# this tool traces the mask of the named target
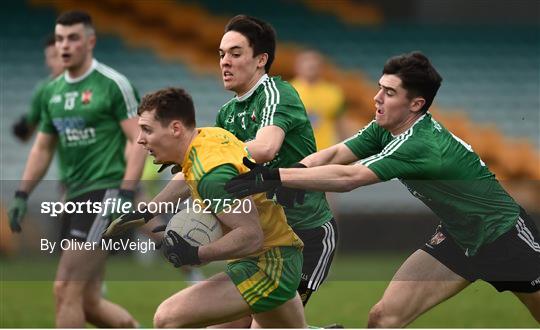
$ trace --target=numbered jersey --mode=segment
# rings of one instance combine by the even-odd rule
[[[118,187],[123,177],[125,169],[125,162],[124,151],[126,143],[126,139],[119,122],[137,115],[138,96],[135,90],[126,78],[114,70],[94,60],[89,71],[78,79],[70,79],[66,72],[48,84],[43,91],[43,107],[40,131],[58,136],[58,150],[64,171],[64,178],[67,188],[67,198],[71,199],[89,191]]]
[[[252,89],[240,98],[236,97],[222,107],[217,117],[216,126],[223,128],[235,135],[240,141],[247,142],[255,139],[259,129],[268,126],[277,126],[284,131],[285,137],[281,147],[275,158],[265,165],[275,168],[282,167],[289,167],[309,155],[316,152],[315,142],[311,125],[303,105],[295,89],[288,83],[277,77],[270,77],[265,74]],[[323,192],[312,192],[306,193],[304,204],[286,209],[287,220],[294,229],[307,229],[316,228],[331,220],[332,216],[328,203]]]
[[[368,167],[383,181],[398,178],[414,196],[418,198],[439,216],[444,226],[467,255],[474,255],[482,245],[493,241],[516,224],[520,208],[504,189],[470,146],[450,132],[426,113],[409,130],[395,137],[373,121],[358,133],[346,141],[345,145],[360,159],[360,163]]]

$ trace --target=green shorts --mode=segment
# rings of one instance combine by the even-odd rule
[[[234,261],[228,264],[226,272],[254,313],[265,312],[276,308],[294,297],[300,282],[303,259],[302,252],[298,248],[290,247],[275,247],[256,257],[245,258]]]

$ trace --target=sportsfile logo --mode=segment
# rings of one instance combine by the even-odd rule
[[[139,212],[144,213],[149,212],[155,214],[170,214],[177,213],[184,209],[189,213],[206,213],[210,214],[222,212],[222,213],[243,214],[250,213],[253,206],[250,199],[205,199],[201,200],[183,199],[179,199],[175,202],[144,202],[134,203],[117,198],[107,198],[102,201],[79,201],[75,202],[71,201],[65,202],[42,202],[40,212],[43,214],[48,214],[52,217],[56,217],[62,213],[71,214],[99,214],[104,217],[114,214],[122,214]]]
[[[535,280],[531,281],[531,285],[534,286],[540,285],[540,277],[539,277]]]
[[[146,203],[142,202],[133,204],[132,202],[126,202],[119,198],[106,198],[105,200],[92,202],[90,200],[73,202],[74,201],[62,202],[42,202],[40,212],[55,217],[63,213],[72,214],[99,214],[104,217],[113,214],[123,214],[137,211],[143,213],[147,211],[154,213],[178,213],[183,207],[184,202],[179,199],[176,203],[172,202],[152,202]]]

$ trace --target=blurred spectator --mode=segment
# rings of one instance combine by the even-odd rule
[[[345,98],[342,89],[335,83],[325,80],[322,76],[323,68],[324,64],[322,56],[316,51],[312,50],[305,50],[297,58],[295,66],[296,77],[291,82],[299,94],[309,116],[314,132],[317,148],[317,150],[322,150],[335,144],[344,137],[342,132],[343,120],[342,115],[345,109]]]
[[[296,77],[290,82],[298,92],[307,112],[314,131],[315,140],[318,151],[330,147],[346,137],[343,121],[343,114],[345,110],[345,97],[341,87],[330,81],[325,80],[322,76],[324,65],[324,61],[320,53],[314,50],[305,50],[299,54],[296,60],[295,67]],[[339,219],[339,210],[336,200],[337,196],[333,193],[326,192],[328,202],[336,220]]]
[[[44,52],[45,64],[49,71],[49,76],[38,83],[33,93],[29,112],[21,116],[19,120],[13,124],[12,131],[15,137],[24,142],[26,142],[33,134],[40,120],[42,111],[41,106],[41,100],[44,88],[48,83],[60,75],[64,70],[61,58],[59,53],[55,46],[55,39],[54,34],[51,34],[46,37],[44,44]]]

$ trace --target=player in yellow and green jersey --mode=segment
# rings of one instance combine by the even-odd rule
[[[229,132],[220,128],[195,128],[195,112],[191,97],[183,89],[169,88],[144,96],[139,109],[139,125],[141,129],[138,142],[143,145],[159,164],[176,164],[181,170],[194,202],[211,209],[225,229],[224,236],[211,243],[198,247],[192,246],[171,229],[165,233],[171,240],[164,240],[164,253],[174,266],[193,265],[219,260],[229,260],[227,270],[181,291],[164,301],[158,308],[154,317],[154,327],[202,327],[234,320],[251,314],[262,327],[305,327],[304,313],[300,297],[296,291],[300,278],[302,263],[302,242],[287,223],[283,208],[261,193],[246,200],[233,200],[223,188],[226,182],[238,174],[248,172],[242,161],[248,154],[242,142]],[[112,222],[107,231],[107,235],[115,235],[118,229],[131,223],[140,224],[145,222],[127,217],[122,217]],[[229,209],[225,204],[246,203],[249,207]]]

